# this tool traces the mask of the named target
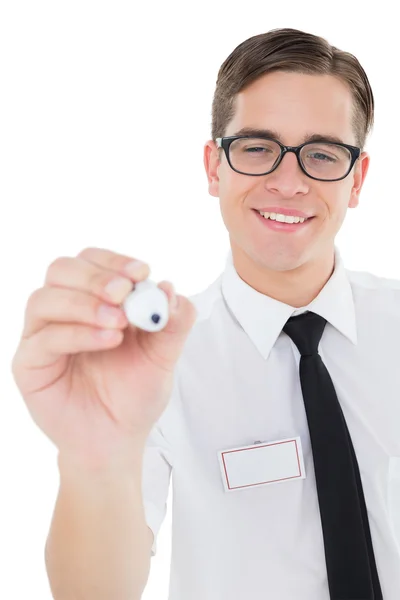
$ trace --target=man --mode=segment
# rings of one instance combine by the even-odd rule
[[[334,241],[349,208],[357,207],[370,159],[363,146],[373,121],[373,98],[367,77],[355,57],[330,46],[326,40],[304,32],[286,29],[259,35],[240,44],[220,67],[213,107],[213,135],[203,151],[210,195],[219,197],[222,217],[229,233],[231,249],[224,272],[209,288],[188,300],[179,295],[178,308],[172,309],[173,289],[169,283],[160,283],[171,303],[171,318],[165,330],[150,334],[130,326],[118,308],[135,283],[149,276],[147,264],[135,272],[126,267],[131,260],[106,250],[87,248],[75,258],[54,261],[47,272],[46,287],[34,293],[29,303],[24,334],[14,360],[12,371],[36,422],[58,446],[61,486],[46,550],[46,563],[55,600],[80,594],[84,598],[140,598],[148,579],[151,555],[156,554],[156,538],[166,514],[169,485],[173,481],[173,534],[169,600],[241,600],[254,597],[306,600],[348,599],[397,600],[400,596],[400,549],[390,505],[391,480],[399,474],[400,454],[397,342],[400,331],[400,282],[346,270]],[[114,337],[99,342],[96,315],[100,301],[117,310],[118,320],[107,324]],[[116,273],[120,276],[107,296],[104,287]]]

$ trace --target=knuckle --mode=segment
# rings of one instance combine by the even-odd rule
[[[91,292],[98,294],[103,294],[104,288],[110,280],[114,278],[115,275],[108,272],[104,270],[94,269],[88,276],[88,286]]]
[[[62,257],[58,257],[51,262],[47,269],[46,276],[46,283],[50,282],[55,278],[55,274],[65,267],[66,263],[70,261],[70,257],[60,256]]]
[[[99,299],[87,294],[78,294],[75,300],[70,300],[70,314],[73,315],[76,320],[80,325],[79,331],[82,332],[82,328],[85,332],[88,326],[89,327],[97,324],[98,316],[98,311],[102,303]]]
[[[18,377],[19,369],[19,363],[18,365],[19,359],[19,347],[18,347],[13,356],[11,362],[11,372],[14,379],[15,381]]]
[[[26,307],[26,312],[29,313],[35,313],[37,309],[38,304],[40,304],[42,300],[42,292],[43,288],[36,288],[30,295],[27,300]]]
[[[94,247],[90,247],[90,246],[85,248],[78,253],[77,257],[85,259],[89,258],[92,256],[96,249]]]
[[[62,296],[62,301],[64,305],[64,310],[70,315],[74,316],[82,313],[83,310],[87,309],[90,299],[89,295],[81,292],[79,293],[70,292],[68,289],[64,291],[60,291]]]
[[[86,345],[88,340],[91,336],[92,328],[90,325],[84,324],[80,324],[69,327],[68,334],[69,338],[68,340],[68,344],[71,348],[73,346],[76,348]]]
[[[120,271],[123,270],[126,265],[134,259],[124,256],[117,254],[116,254],[110,258],[110,267],[116,271]]]
[[[71,324],[62,326],[62,334],[67,346],[71,346],[72,344],[76,345],[79,340],[82,336],[82,331],[83,327],[79,325],[75,324]],[[55,331],[54,334],[55,336]]]

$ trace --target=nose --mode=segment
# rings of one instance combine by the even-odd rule
[[[265,176],[265,185],[269,191],[277,193],[285,197],[292,197],[296,194],[302,193],[303,194],[307,193],[309,186],[308,178],[302,171],[295,155],[294,152],[286,152],[277,168],[272,172],[266,175]]]

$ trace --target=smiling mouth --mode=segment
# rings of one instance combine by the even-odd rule
[[[292,223],[274,219],[266,218],[256,209],[252,209],[255,214],[257,218],[265,228],[278,233],[295,233],[296,231],[300,231],[308,227],[311,223],[315,216],[307,218],[303,221],[293,222]]]
[[[262,218],[265,220],[278,223],[285,224],[301,224],[309,221],[316,217],[315,216],[307,217],[306,218],[302,217],[298,217],[294,215],[292,216],[294,220],[290,221],[282,220],[280,214],[278,220],[275,215],[275,218],[270,218],[269,214],[267,213],[261,213],[259,210],[255,209],[251,209],[255,212]],[[265,216],[265,214],[268,214],[268,216]],[[287,216],[285,215],[281,215],[285,217]]]

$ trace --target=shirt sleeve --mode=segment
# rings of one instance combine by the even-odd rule
[[[170,410],[176,399],[177,387],[174,383],[172,396],[163,414],[153,427],[147,439],[143,457],[142,470],[142,495],[146,522],[148,526],[152,531],[154,535],[154,540],[151,552],[151,557],[155,556],[157,549],[157,538],[158,534],[167,512],[167,502],[171,476],[173,466],[172,447],[165,434],[166,426],[165,428],[166,420],[170,418]]]

